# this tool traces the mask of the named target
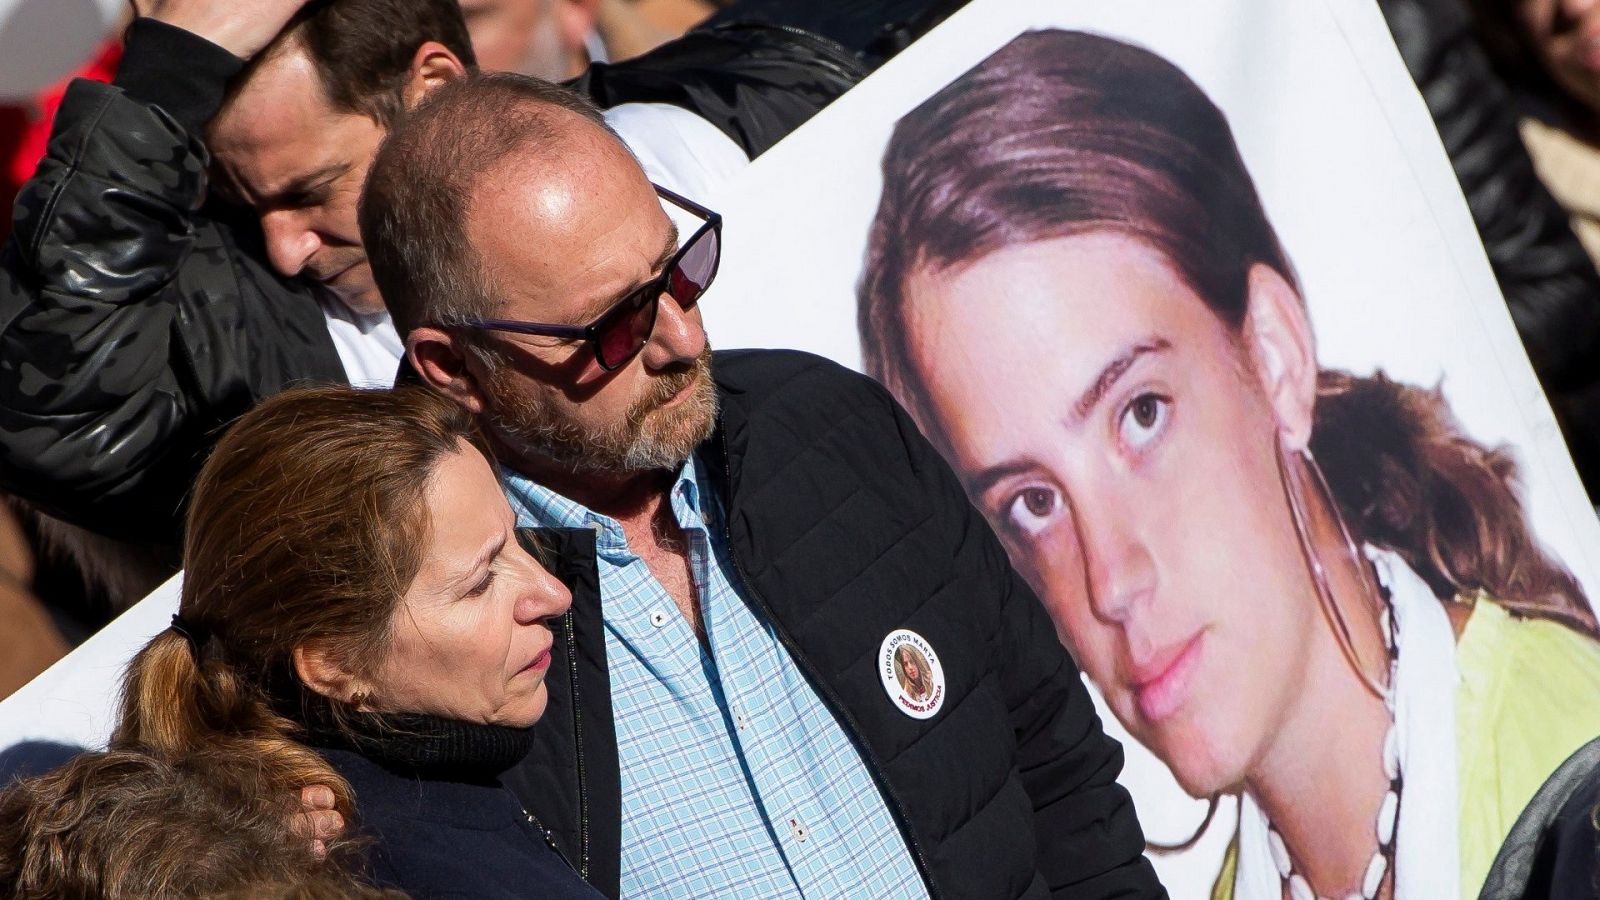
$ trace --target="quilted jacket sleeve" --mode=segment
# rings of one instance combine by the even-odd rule
[[[124,88],[80,80],[70,86],[59,111],[46,156],[16,202],[14,235],[4,250],[4,274],[0,278],[0,479],[6,489],[65,519],[107,533],[151,539],[152,513],[172,522],[192,465],[188,458],[217,420],[204,416],[175,359],[175,321],[185,268],[209,267],[218,289],[229,289],[233,274],[227,259],[197,257],[205,232],[195,221],[205,192],[206,150],[197,135],[221,102],[227,78],[243,64],[220,49],[186,35],[212,53],[170,59],[174,28],[143,22],[132,30],[123,72],[136,83]],[[162,92],[161,105],[135,97],[141,81]]]
[[[1130,794],[1117,781],[1124,762],[1120,743],[1106,735],[1075,663],[1062,648],[1053,626],[1037,597],[1011,566],[1000,543],[968,499],[955,476],[904,411],[896,407],[902,434],[918,468],[938,472],[947,498],[940,503],[967,518],[961,529],[982,535],[983,582],[993,584],[1000,595],[1000,622],[992,645],[993,661],[1012,719],[1017,743],[1016,766],[1033,803],[1039,872],[1055,898],[1138,898],[1167,896],[1144,854],[1145,841]]]

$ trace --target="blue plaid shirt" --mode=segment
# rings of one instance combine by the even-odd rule
[[[859,753],[797,667],[773,630],[742,598],[729,558],[721,504],[706,488],[697,458],[685,465],[670,493],[671,510],[687,538],[691,571],[709,644],[709,653],[642,559],[629,549],[621,524],[508,472],[506,491],[521,526],[588,528],[596,530],[603,617],[621,776],[622,820],[621,893],[639,897],[855,897],[896,898],[928,896],[914,862]]]

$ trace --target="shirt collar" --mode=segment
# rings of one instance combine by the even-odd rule
[[[607,558],[635,556],[629,549],[620,523],[519,474],[506,469],[502,479],[504,490],[515,513],[519,527],[588,528],[596,533],[596,552]],[[712,516],[707,514],[705,491],[701,488],[698,457],[693,455],[680,468],[669,497],[675,519],[684,529],[707,529],[711,527]]]

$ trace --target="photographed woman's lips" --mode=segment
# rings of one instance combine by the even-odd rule
[[[1151,723],[1157,723],[1173,715],[1188,698],[1193,677],[1201,657],[1203,634],[1197,634],[1174,653],[1161,656],[1149,667],[1150,675],[1139,679],[1134,687],[1137,703],[1144,718]]]

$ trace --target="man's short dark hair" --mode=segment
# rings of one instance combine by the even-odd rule
[[[615,136],[594,104],[578,93],[534,77],[509,73],[484,73],[439,86],[392,129],[371,166],[360,203],[359,226],[376,283],[402,337],[424,324],[450,325],[468,316],[489,314],[497,301],[495,290],[467,236],[465,219],[479,181],[514,153],[558,152],[569,140],[569,132],[559,118],[572,113]]]
[[[273,45],[256,57],[259,62],[289,46],[303,46],[315,66],[330,104],[338,111],[363,114],[386,127],[392,127],[403,108],[402,95],[416,50],[431,40],[446,46],[469,70],[476,67],[476,59],[458,0],[312,0],[294,17]],[[241,84],[249,77],[249,70],[234,83]]]

